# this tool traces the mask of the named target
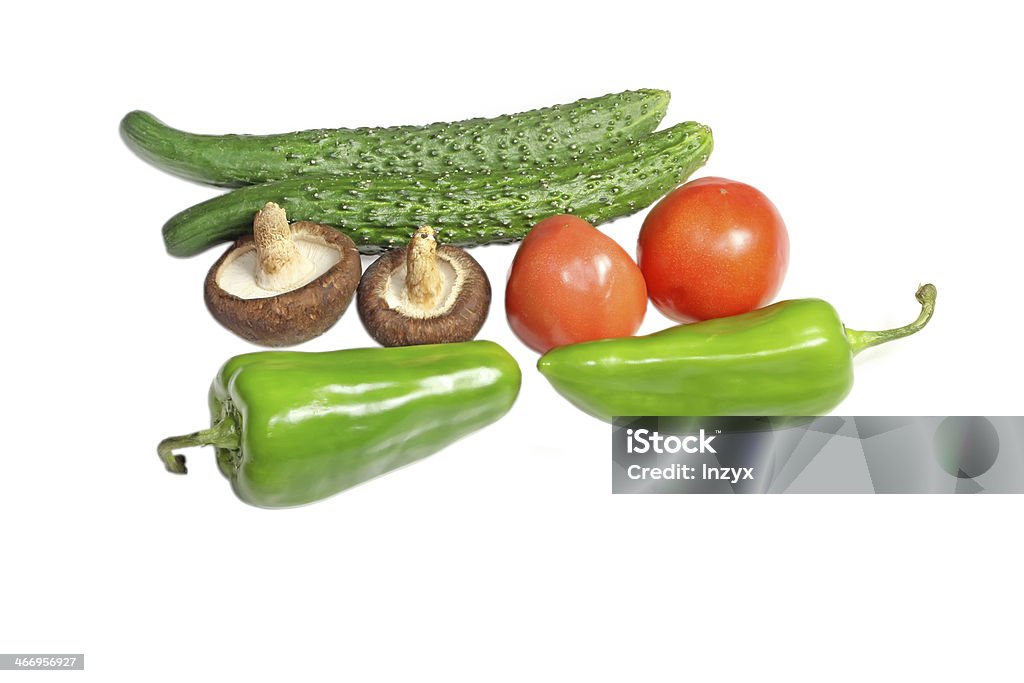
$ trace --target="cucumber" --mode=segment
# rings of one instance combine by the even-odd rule
[[[647,206],[677,186],[706,161],[713,148],[712,131],[702,124],[688,121],[602,155],[594,155],[574,165],[533,169],[527,168],[505,173],[454,173],[442,176],[352,173],[328,176],[308,176],[241,188],[196,205],[172,217],[162,228],[167,251],[174,256],[192,256],[215,244],[250,232],[253,215],[270,200],[286,209],[290,220],[308,220],[332,225],[351,237],[362,253],[374,253],[405,244],[416,228],[427,224],[440,231],[443,242],[464,246],[519,241],[540,218],[561,213],[573,213],[594,224],[629,215]]]
[[[646,89],[619,93],[492,119],[479,118],[459,122],[385,128],[321,129],[274,135],[200,135],[173,129],[144,111],[129,112],[120,123],[123,140],[142,158],[167,172],[200,182],[230,187],[274,181],[301,175],[362,171],[373,174],[410,172],[440,174],[458,170],[500,172],[525,166],[538,167],[575,162],[578,158],[642,138],[656,129],[664,115],[671,95],[666,91]]]

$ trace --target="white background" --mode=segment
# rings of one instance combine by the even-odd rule
[[[285,511],[262,511],[235,500],[208,451],[191,451],[188,477],[165,474],[153,450],[160,437],[203,427],[207,384],[226,357],[254,349],[215,324],[201,302],[201,281],[220,248],[185,261],[165,255],[159,232],[165,218],[217,191],[167,176],[134,157],[118,140],[117,123],[126,111],[143,107],[175,126],[200,132],[274,132],[312,127],[418,123],[506,113],[637,87],[666,88],[674,94],[665,125],[693,118],[713,126],[717,148],[702,172],[752,183],[773,199],[789,225],[793,253],[781,298],[816,296],[832,301],[851,328],[874,329],[902,324],[917,315],[914,288],[925,280],[939,286],[938,311],[927,331],[859,357],[855,389],[837,414],[1021,414],[1020,301],[1022,127],[1019,24],[996,3],[912,4],[860,2],[843,11],[819,5],[530,3],[311,5],[296,1],[270,4],[33,4],[5,20],[3,135],[4,429],[0,494],[0,652],[86,652],[86,680],[612,680],[862,679],[1020,680],[1021,497],[703,497],[610,496],[609,428],[565,404],[532,367],[537,357],[510,334],[502,307],[504,280],[514,246],[474,250],[493,280],[495,303],[480,337],[500,341],[521,362],[525,380],[519,402],[504,420],[419,463],[316,505]],[[369,344],[353,310],[309,351]],[[643,213],[603,227],[632,253]],[[668,324],[651,309],[642,331]]]

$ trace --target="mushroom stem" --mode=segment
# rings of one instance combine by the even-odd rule
[[[431,311],[439,304],[443,289],[443,277],[440,270],[436,253],[437,244],[434,229],[425,226],[418,229],[412,239],[406,254],[407,267],[405,283],[409,302],[414,306]]]
[[[259,266],[256,275],[257,284],[264,289],[281,292],[289,291],[304,283],[314,271],[314,265],[300,253],[296,245],[284,209],[272,202],[268,202],[256,215],[253,222],[253,234]]]

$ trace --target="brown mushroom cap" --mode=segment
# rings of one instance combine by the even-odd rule
[[[408,248],[395,249],[378,258],[364,273],[357,291],[357,308],[364,325],[373,338],[383,346],[400,346],[468,341],[474,338],[481,328],[489,310],[491,291],[489,280],[479,263],[463,250],[449,245],[439,245],[435,248],[439,267],[444,276],[444,288],[439,305],[433,311],[418,311],[402,304],[399,292],[405,276]]]
[[[237,240],[210,269],[205,282],[205,300],[210,313],[224,326],[247,340],[260,345],[276,347],[297,344],[321,335],[335,323],[350,304],[361,275],[361,261],[355,244],[348,236],[328,226],[299,220],[290,226],[292,236],[298,240],[307,240],[338,250],[338,261],[327,270],[309,282],[293,290],[280,293],[269,292],[256,298],[243,297],[229,292],[221,286],[223,272],[239,258],[254,258],[256,248],[253,236],[247,235]]]

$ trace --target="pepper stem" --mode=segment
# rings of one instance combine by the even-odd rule
[[[411,305],[427,311],[433,310],[439,303],[443,290],[444,281],[437,261],[435,232],[433,228],[425,226],[418,229],[414,234],[406,253],[406,275],[405,282],[408,299]]]
[[[933,316],[937,292],[936,287],[932,284],[926,284],[919,287],[916,293],[916,297],[922,308],[918,318],[913,322],[905,326],[889,330],[879,331],[862,331],[846,329],[846,334],[854,355],[865,349],[913,334],[924,328]]]
[[[208,429],[181,436],[168,437],[160,442],[157,448],[160,457],[169,472],[179,474],[187,474],[185,455],[173,453],[173,449],[211,445],[222,448],[239,448],[239,437],[234,419],[224,417]]]

